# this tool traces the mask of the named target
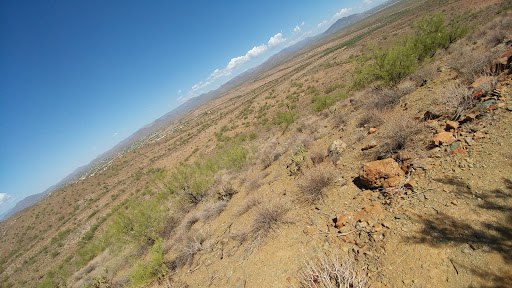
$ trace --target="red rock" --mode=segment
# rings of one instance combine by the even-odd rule
[[[449,145],[455,142],[456,140],[451,132],[443,132],[436,134],[433,139],[433,141],[436,146],[443,145]]]
[[[362,184],[366,187],[371,189],[380,188],[387,188],[396,186],[400,183],[404,176],[404,172],[403,172],[398,164],[392,159],[388,158],[389,159],[380,160],[372,162],[365,164],[363,168],[359,174]]]
[[[373,134],[378,131],[377,130],[376,128],[370,128],[368,132],[368,134]]]
[[[472,98],[474,99],[478,99],[477,100],[482,98],[484,96],[484,92],[486,92],[482,89],[478,90],[472,94]]]
[[[404,184],[404,187],[409,189],[413,189],[416,185],[416,183],[412,180]]]
[[[470,85],[469,84],[469,88],[477,88],[486,83],[488,83],[492,81],[494,77],[492,76],[482,76],[478,78]]]
[[[455,149],[449,152],[449,154],[462,154],[466,153],[465,149],[462,147],[460,146]]]
[[[446,123],[446,130],[449,131],[453,129],[454,130],[458,129],[459,125],[459,123],[455,121],[453,121],[447,120]]]

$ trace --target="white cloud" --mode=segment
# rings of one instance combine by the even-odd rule
[[[328,22],[329,21],[325,20],[323,21],[317,25],[317,28],[319,28],[327,24]]]
[[[301,26],[304,26],[305,24],[304,20],[301,24]]]
[[[282,33],[277,33],[277,34],[270,38],[270,40],[268,42],[269,47],[273,47],[278,45],[287,40],[285,38],[284,39]]]
[[[4,205],[5,204],[9,203],[12,199],[12,197],[6,193],[0,193],[0,207]]]
[[[293,33],[297,33],[301,32],[301,28],[298,26],[296,26],[293,31],[295,32]]]
[[[229,76],[236,70],[251,60],[257,57],[265,52],[270,48],[272,48],[288,40],[283,37],[282,33],[278,33],[270,38],[267,44],[263,44],[256,46],[251,49],[244,55],[233,58],[228,63],[225,68],[221,69],[216,69],[208,76],[206,80],[200,82],[191,87],[191,90],[184,95],[179,96],[177,101],[185,101],[200,94],[205,92],[205,88],[213,83],[220,78]],[[181,90],[177,92],[181,95]]]
[[[113,137],[115,137],[119,135],[119,132],[115,132],[112,136]]]
[[[364,0],[363,2],[368,5],[373,3],[373,1],[371,0]]]
[[[178,94],[181,94],[182,92],[181,88],[180,90],[177,91]]]
[[[332,20],[337,20],[343,17],[347,14],[353,9],[350,8],[344,8],[342,9],[333,16]]]

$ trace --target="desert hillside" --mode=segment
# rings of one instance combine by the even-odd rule
[[[286,62],[265,71],[175,121],[148,140],[121,154],[102,171],[55,191],[36,204],[0,223],[0,287],[512,287],[512,16],[512,1],[443,0],[439,1],[405,0],[393,3],[346,28],[303,49]]]

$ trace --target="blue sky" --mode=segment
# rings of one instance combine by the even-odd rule
[[[41,192],[59,181],[78,167],[86,164],[140,128],[173,109],[188,99],[214,89],[246,69],[257,65],[287,46],[303,38],[323,32],[338,18],[371,8],[384,0],[344,1],[323,0],[311,1],[101,1],[97,0],[85,1],[10,1],[0,0],[0,215],[13,207],[16,202],[29,195]]]

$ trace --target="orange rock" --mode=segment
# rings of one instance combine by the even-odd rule
[[[363,168],[359,174],[362,184],[366,187],[372,189],[384,187],[385,188],[397,186],[403,178],[404,174],[400,167],[391,157],[387,159],[375,161],[365,164]]]
[[[443,145],[449,145],[455,142],[456,140],[451,132],[443,132],[436,134],[433,139],[433,141],[436,146]]]
[[[373,134],[378,131],[377,130],[376,128],[370,128],[368,132],[368,134]]]
[[[459,123],[455,121],[453,121],[447,120],[446,123],[446,130],[449,131],[453,129],[454,130],[458,129],[459,125]]]

